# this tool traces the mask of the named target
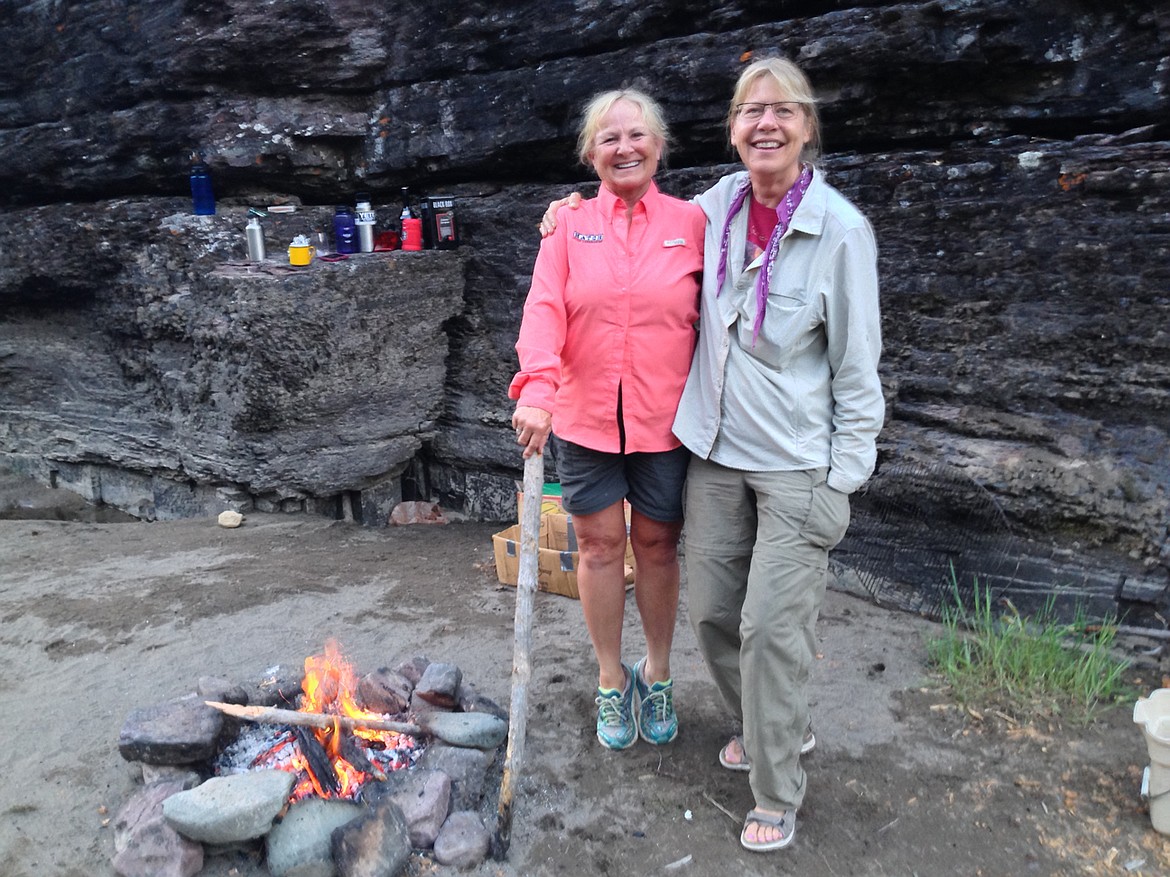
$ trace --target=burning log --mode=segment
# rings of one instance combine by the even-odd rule
[[[300,725],[293,729],[302,754],[305,758],[312,783],[319,796],[324,798],[334,796],[341,790],[341,784],[325,748],[312,732]]]
[[[340,755],[350,764],[363,773],[370,774],[381,780],[386,778],[385,773],[373,764],[367,757],[365,748],[358,744],[355,736],[346,734],[342,736],[339,742]]]

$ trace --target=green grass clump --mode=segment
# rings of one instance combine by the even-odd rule
[[[1000,613],[989,589],[974,582],[972,605],[965,605],[952,576],[953,602],[942,609],[943,634],[928,641],[928,656],[934,668],[941,672],[957,700],[966,707],[995,707],[1026,723],[1042,717],[1060,717],[1075,722],[1089,722],[1104,709],[1131,695],[1123,678],[1130,662],[1115,656],[1116,618],[1090,625],[1079,607],[1071,624],[1057,621],[1052,597],[1036,615],[1023,618],[1008,600]]]

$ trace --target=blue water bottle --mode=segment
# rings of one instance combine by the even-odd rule
[[[355,218],[349,206],[336,206],[333,222],[333,229],[335,241],[335,251],[340,254],[354,254],[357,249],[357,232]]]
[[[207,168],[198,155],[193,155],[193,162],[190,173],[190,181],[194,215],[214,215],[216,211],[210,176]]]

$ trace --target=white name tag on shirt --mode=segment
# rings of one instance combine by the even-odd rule
[[[686,242],[684,238],[676,238],[674,239],[664,240],[663,247],[665,248],[685,246]]]

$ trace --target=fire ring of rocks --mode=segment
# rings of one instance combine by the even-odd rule
[[[200,678],[197,693],[131,712],[121,730],[118,747],[123,758],[141,765],[143,784],[115,818],[113,869],[124,877],[190,877],[202,870],[205,855],[237,854],[263,862],[274,877],[400,875],[414,852],[460,869],[478,865],[489,854],[490,834],[480,814],[488,776],[507,737],[507,713],[468,684],[457,666],[415,657],[358,677],[332,641],[321,654],[306,659],[303,672],[273,666],[260,681],[243,686],[217,678]]]

